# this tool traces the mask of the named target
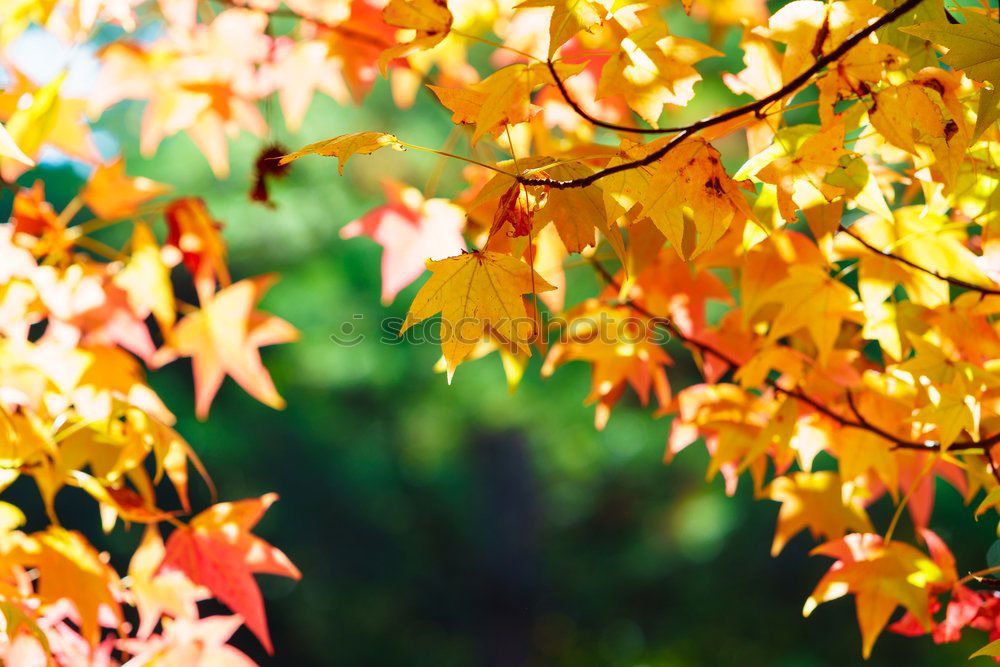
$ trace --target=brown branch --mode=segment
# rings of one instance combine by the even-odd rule
[[[671,321],[655,315],[644,306],[633,299],[626,299],[623,303],[645,317],[649,318],[654,324],[666,328],[671,335],[687,345],[697,348],[703,355],[710,354],[726,363],[733,368],[737,368],[741,365],[730,356],[711,345],[688,336],[679,330]],[[805,403],[834,420],[843,426],[851,426],[859,428],[867,428],[860,422],[856,422],[835,412],[815,399],[796,389],[789,389],[779,386],[775,380],[765,379],[766,384],[778,392]],[[591,263],[611,286],[620,289],[620,285],[597,260],[590,258]]]
[[[857,420],[868,430],[893,443],[898,448],[903,448],[927,450],[927,445],[907,441],[895,436],[874,424],[861,414],[855,402],[852,390],[848,389],[845,391],[847,404]]]
[[[992,448],[1000,442],[1000,432],[979,441],[966,440],[952,443],[948,448],[942,448],[939,442],[929,441],[921,442],[906,440],[892,434],[873,424],[859,412],[850,391],[846,391],[847,403],[855,418],[846,417],[799,389],[790,389],[780,386],[775,379],[765,378],[765,384],[777,392],[809,406],[842,426],[868,431],[892,443],[892,449],[904,449],[922,451],[962,451],[984,449],[990,457]],[[622,303],[649,319],[656,326],[664,327],[671,335],[685,344],[698,349],[703,355],[710,354],[725,362],[732,368],[737,368],[741,365],[730,356],[711,345],[688,336],[682,332],[669,320],[654,314],[641,304],[631,299],[625,299]],[[620,289],[620,285],[601,263],[593,258],[588,258],[591,264],[607,283],[616,289]]]
[[[851,228],[840,226],[839,231],[843,232],[857,241],[868,250],[884,257],[898,262],[955,286],[985,294],[1000,295],[1000,289],[981,286],[958,278],[943,275],[935,271],[922,266],[906,258],[888,251],[882,250],[867,241]]]
[[[776,91],[765,97],[722,114],[698,121],[684,128],[676,128],[680,133],[664,146],[642,158],[599,170],[587,176],[575,179],[563,180],[549,178],[518,176],[516,180],[525,185],[546,186],[557,189],[565,189],[586,187],[603,178],[617,173],[651,165],[669,153],[681,143],[702,129],[718,125],[750,112],[756,112],[794,92],[809,82],[816,73],[845,55],[858,44],[879,29],[891,23],[920,5],[924,0],[907,0],[852,36],[830,52],[820,57],[806,70]]]
[[[988,467],[998,484],[1000,484],[1000,469],[999,471],[993,455],[993,448],[985,450],[985,457],[988,463]]]
[[[593,125],[616,131],[639,134],[667,134],[686,130],[688,126],[663,128],[638,128],[619,125],[598,119],[587,112],[572,98],[564,82],[559,76],[551,59],[545,62],[552,77],[564,100],[577,114]]]

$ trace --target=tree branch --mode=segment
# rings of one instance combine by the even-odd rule
[[[995,295],[1000,295],[1000,289],[981,286],[961,279],[943,275],[933,270],[924,267],[902,256],[878,248],[866,240],[851,228],[840,226],[839,230],[857,241],[868,250],[884,257],[898,262],[955,286],[984,294]]]
[[[807,69],[776,91],[765,97],[722,114],[698,121],[684,128],[671,128],[681,132],[664,146],[642,158],[599,170],[585,177],[567,180],[519,176],[517,180],[524,185],[546,186],[557,189],[565,189],[586,187],[607,176],[652,164],[668,154],[681,143],[702,129],[721,124],[750,112],[756,112],[794,92],[809,82],[816,73],[845,55],[858,44],[879,29],[891,23],[920,5],[924,0],[905,0],[904,2],[866,27],[857,32],[828,53],[820,57]]]
[[[553,62],[550,58],[546,63],[552,77],[564,100],[577,114],[593,125],[620,132],[640,134],[667,134],[686,130],[688,126],[664,128],[638,128],[619,125],[601,120],[591,115],[578,104],[571,96],[563,81],[559,76]]]
[[[854,419],[841,415],[828,406],[799,389],[790,389],[780,386],[775,379],[765,378],[765,384],[777,392],[809,406],[842,426],[868,431],[892,443],[892,449],[904,449],[922,451],[962,451],[983,449],[988,455],[992,448],[1000,442],[1000,432],[978,441],[967,440],[952,443],[948,448],[942,448],[939,442],[930,441],[920,442],[907,440],[894,435],[873,424],[858,411],[850,389],[846,393],[847,403],[854,415]],[[690,337],[681,332],[671,321],[653,313],[635,300],[625,299],[622,303],[652,321],[654,325],[663,327],[673,336],[684,344],[698,349],[703,355],[710,354],[725,362],[732,368],[739,368],[740,364],[728,355],[709,344]],[[601,263],[593,258],[589,258],[590,263],[608,284],[616,289],[620,289],[620,285]]]

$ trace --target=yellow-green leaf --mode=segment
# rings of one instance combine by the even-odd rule
[[[398,139],[393,135],[380,132],[360,132],[343,135],[311,144],[281,158],[280,164],[286,164],[304,156],[312,154],[337,157],[339,173],[343,174],[344,165],[351,156],[358,154],[371,154],[380,149],[391,145],[398,146]]]

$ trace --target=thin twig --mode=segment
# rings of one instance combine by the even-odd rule
[[[845,417],[821,402],[798,389],[790,389],[780,386],[775,379],[765,378],[764,383],[777,392],[809,406],[842,426],[868,431],[892,443],[892,449],[905,449],[923,451],[961,451],[982,449],[988,451],[1000,442],[1000,432],[978,441],[958,441],[943,449],[939,442],[931,441],[920,442],[907,440],[893,435],[870,422],[858,412],[851,393],[847,391],[847,403],[856,418]],[[741,365],[728,355],[709,344],[685,335],[669,320],[654,314],[641,304],[631,299],[625,299],[622,303],[650,320],[654,325],[664,327],[671,335],[687,345],[697,348],[703,355],[710,354],[736,369]],[[607,283],[616,289],[620,289],[620,285],[601,263],[591,257],[591,264]]]
[[[846,391],[846,401],[851,411],[854,415],[857,421],[861,423],[866,429],[892,442],[899,447],[906,447],[912,443],[895,436],[874,424],[862,415],[856,404],[852,391],[848,388]],[[921,449],[927,449],[927,446],[921,446]]]
[[[998,484],[1000,484],[1000,469],[999,471],[993,455],[993,448],[991,447],[985,451],[985,457],[988,463],[988,467]]]
[[[661,128],[641,128],[619,125],[598,119],[587,112],[571,97],[565,83],[558,75],[552,60],[546,61],[552,77],[564,100],[577,114],[593,125],[620,132],[638,134],[670,134],[686,130],[690,126],[684,126]],[[764,113],[760,110],[756,110],[757,116],[762,119],[774,114],[794,110],[806,106],[817,104],[816,100],[781,109],[777,112]],[[742,106],[743,114],[755,110],[750,107],[757,103],[752,102]]]
[[[724,123],[750,112],[756,112],[794,92],[809,82],[816,73],[845,55],[858,44],[879,29],[891,23],[921,4],[924,0],[907,0],[897,7],[850,37],[830,52],[820,57],[806,70],[776,91],[763,98],[713,117],[703,119],[683,128],[672,128],[680,133],[664,146],[639,159],[604,168],[584,177],[567,180],[519,176],[518,181],[525,185],[547,186],[551,188],[565,189],[586,187],[607,176],[652,164],[666,155],[684,141],[703,129]]]
[[[593,125],[616,131],[639,134],[668,134],[685,130],[688,127],[650,128],[638,128],[619,125],[598,119],[587,112],[572,98],[564,82],[559,76],[552,60],[547,60],[546,64],[557,87],[566,103],[580,116]]]
[[[984,294],[995,295],[1000,295],[1000,289],[981,286],[958,278],[944,275],[920,265],[906,258],[888,251],[883,250],[875,246],[866,240],[851,228],[841,226],[839,230],[857,241],[868,250],[884,257],[898,262],[955,286]]]

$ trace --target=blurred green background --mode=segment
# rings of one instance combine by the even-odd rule
[[[180,361],[150,376],[151,383],[179,418],[178,428],[206,463],[224,500],[277,491],[281,497],[256,531],[286,552],[305,574],[301,582],[261,577],[276,655],[268,658],[250,634],[241,629],[236,643],[264,665],[510,666],[529,665],[722,665],[818,667],[862,664],[852,597],[822,606],[806,620],[800,606],[831,561],[807,556],[811,540],[799,535],[776,560],[768,556],[778,505],[753,499],[746,479],[733,499],[725,497],[720,480],[705,484],[706,453],[701,445],[689,448],[670,467],[661,464],[670,418],[656,419],[629,394],[615,410],[605,432],[593,430],[593,408],[582,404],[589,387],[589,368],[573,363],[542,382],[535,357],[517,394],[509,396],[497,355],[460,367],[451,386],[431,369],[440,352],[432,346],[378,343],[381,318],[404,315],[417,284],[386,308],[379,303],[379,246],[367,239],[340,241],[339,227],[383,202],[378,180],[386,174],[422,189],[441,166],[438,158],[412,151],[354,158],[341,178],[331,159],[301,159],[288,178],[273,185],[274,211],[247,201],[253,160],[263,145],[276,140],[291,148],[346,132],[377,128],[434,148],[449,140],[450,116],[423,91],[412,110],[396,110],[382,80],[362,108],[342,108],[318,96],[300,133],[285,132],[277,108],[267,110],[273,134],[262,141],[245,135],[231,144],[232,177],[219,184],[187,136],[168,138],[150,160],[137,154],[142,104],[125,103],[110,110],[97,125],[104,146],[124,151],[129,172],[173,184],[177,193],[203,196],[214,216],[225,222],[234,278],[276,271],[282,276],[262,306],[301,329],[302,342],[264,350],[264,358],[289,406],[280,413],[257,403],[227,379],[206,423],[194,419],[190,363]],[[961,567],[979,569],[994,538],[991,522],[975,523],[951,487],[941,487],[933,525],[954,547]],[[867,665],[958,665],[986,639],[978,633],[960,644],[935,647],[928,638],[908,639],[885,633]],[[735,99],[722,85],[718,74],[742,69],[735,30],[725,41],[729,57],[705,61],[697,102],[683,117],[698,117]],[[41,177],[57,207],[71,199],[83,178],[68,165],[48,164],[20,179],[24,186]],[[80,526],[123,565],[140,532],[100,538],[96,506],[68,506]],[[677,349],[670,380],[677,389],[697,380],[686,353]],[[446,164],[435,194],[453,196],[461,186],[458,165]],[[329,337],[352,322],[368,339],[354,347],[339,346]],[[570,302],[597,289],[586,269],[575,269]],[[721,142],[731,167],[743,161],[741,141]],[[705,28],[672,16],[676,32],[704,37]],[[884,529],[892,510],[883,500],[872,509],[877,526]],[[210,501],[200,482],[193,497],[200,508]],[[472,49],[477,63],[485,64],[485,51]],[[454,150],[468,151],[463,137]]]

